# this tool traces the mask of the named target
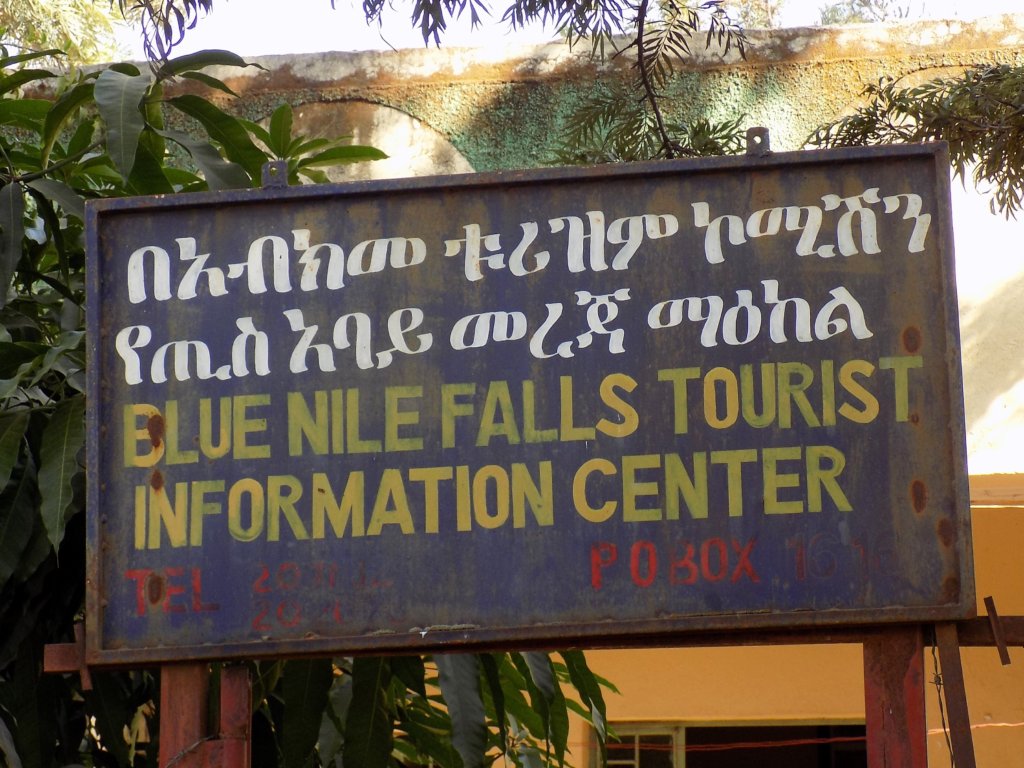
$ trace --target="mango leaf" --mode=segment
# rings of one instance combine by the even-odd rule
[[[37,478],[34,464],[30,454],[26,451],[23,465],[15,480],[0,493],[0,590],[17,571],[33,537],[33,525],[36,518],[37,490]]]
[[[15,55],[0,58],[0,68],[8,68],[27,61],[48,57],[61,56],[66,56],[65,52],[55,48],[38,51],[31,51]]]
[[[239,123],[251,134],[261,141],[265,145],[269,147],[271,140],[269,132],[260,124],[243,118],[239,118]]]
[[[61,362],[66,353],[74,351],[80,347],[85,336],[85,331],[66,331],[61,333],[55,343],[47,350],[39,367],[31,381],[30,386],[36,385]]]
[[[425,699],[427,695],[425,685],[425,670],[422,656],[396,656],[391,658],[389,662],[391,671],[404,685],[407,689],[416,693]]]
[[[243,68],[251,66],[264,69],[258,64],[248,62],[238,55],[226,50],[208,49],[177,57],[167,61],[158,69],[156,75],[158,80],[162,80],[187,73],[210,66],[231,66]]]
[[[28,411],[19,411],[0,416],[0,490],[4,489],[10,480],[12,472],[17,462],[20,451],[21,442],[28,424]]]
[[[14,90],[30,82],[55,77],[54,73],[47,70],[35,69],[21,69],[5,77],[0,78],[0,94],[4,94]]]
[[[167,103],[196,120],[202,125],[211,139],[221,145],[228,159],[241,165],[252,179],[260,179],[262,166],[267,160],[266,155],[256,147],[241,121],[225,112],[206,100],[194,95],[187,94],[169,99]]]
[[[29,130],[38,130],[38,126],[42,123],[51,107],[51,103],[43,99],[15,99],[9,98],[0,100],[0,125],[10,125]]]
[[[293,115],[291,106],[285,103],[278,106],[272,114],[269,122],[270,150],[278,159],[284,159],[288,157],[288,151],[291,140],[292,123]]]
[[[160,160],[155,157],[145,143],[138,142],[135,163],[127,180],[130,190],[136,194],[169,194],[176,191],[165,173],[166,168]]]
[[[480,654],[479,658],[490,693],[494,711],[494,719],[498,725],[500,739],[503,746],[509,744],[507,718],[505,709],[504,694],[501,684],[501,677],[498,662],[493,654]]]
[[[546,701],[551,702],[555,697],[555,682],[553,668],[548,654],[544,652],[522,652],[522,656],[529,668],[531,677]]]
[[[355,657],[352,668],[353,692],[345,724],[345,739],[342,752],[344,766],[357,767],[387,765],[393,739],[393,721],[384,705],[382,692],[390,677],[390,671],[386,661],[379,657]]]
[[[525,654],[511,652],[510,656],[517,670],[522,677],[523,685],[529,694],[531,707],[534,712],[539,716],[542,728],[539,733],[533,732],[546,740],[550,738],[551,728],[550,697],[544,695],[534,679],[530,665],[525,658]]]
[[[332,664],[330,658],[286,661],[283,679],[284,723],[281,733],[282,742],[283,768],[304,768],[310,764],[310,758],[317,743],[323,713],[328,704],[328,696],[333,678]]]
[[[173,130],[164,130],[156,132],[185,148],[202,171],[210,189],[216,191],[231,189],[243,189],[251,186],[250,178],[242,166],[224,159],[212,144],[196,140],[184,132]]]
[[[569,675],[570,680],[578,693],[582,702],[589,711],[591,721],[598,735],[600,747],[603,755],[607,736],[606,708],[599,679],[592,673],[587,664],[583,652],[576,650],[562,651],[561,655]]]
[[[333,165],[348,163],[387,159],[388,155],[377,148],[361,145],[346,145],[344,146],[334,147],[300,159],[298,163],[298,168]]]
[[[60,96],[52,105],[46,114],[43,132],[43,147],[41,153],[41,165],[46,165],[53,148],[61,133],[69,117],[75,113],[77,109],[91,100],[94,92],[94,82],[84,82],[75,86]]]
[[[67,185],[62,182],[47,178],[41,178],[27,182],[27,186],[37,191],[51,201],[57,203],[66,213],[84,221],[84,198]]]
[[[85,396],[76,396],[60,402],[43,432],[40,449],[39,483],[41,496],[41,515],[51,544],[56,552],[63,538],[67,512],[73,500],[72,479],[81,469],[76,458],[85,440],[84,412],[85,408]]]
[[[550,706],[550,744],[554,747],[555,758],[559,766],[564,766],[565,753],[568,745],[569,727],[568,709],[561,689],[557,685],[554,690],[554,697]]]
[[[214,89],[219,90],[229,95],[237,97],[239,95],[229,87],[222,81],[216,78],[201,72],[186,72],[181,74],[182,78],[194,80]]]
[[[3,231],[0,235],[0,309],[6,305],[8,289],[22,254],[22,242],[24,234],[24,198],[20,184],[12,181],[0,189],[0,227]]]
[[[16,749],[13,736],[11,732],[2,718],[0,718],[0,755],[3,756],[5,764],[11,768],[22,768],[22,764]]]
[[[487,722],[480,690],[480,664],[476,654],[435,654],[434,659],[439,671],[439,682],[452,722],[452,741],[462,760],[464,768],[483,768],[487,741]]]
[[[140,106],[151,83],[149,76],[141,74],[131,75],[112,69],[108,69],[99,74],[94,87],[94,98],[107,130],[107,149],[117,169],[126,180],[129,176],[135,161],[139,138],[145,126]]]
[[[352,682],[351,675],[346,674],[334,679],[328,694],[328,702],[322,717],[317,743],[317,749],[322,766],[334,766],[336,756],[340,757],[344,742],[344,722],[350,707],[352,699]]]

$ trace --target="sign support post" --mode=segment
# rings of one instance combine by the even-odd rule
[[[875,629],[864,639],[865,719],[869,768],[925,768],[927,764],[927,729],[926,725],[923,656],[924,645],[922,629],[918,626],[897,626]]]
[[[218,726],[216,736],[210,736],[208,723],[209,667],[204,663],[167,664],[161,667],[161,718],[159,768],[248,768],[251,763],[251,748],[252,690],[249,668],[244,665],[224,666],[221,671]]]

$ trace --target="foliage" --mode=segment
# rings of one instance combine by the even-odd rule
[[[74,64],[85,64],[111,60],[116,57],[115,25],[120,21],[120,16],[113,12],[109,3],[95,0],[19,0],[0,4],[0,41],[24,51],[58,49],[62,52],[62,61]]]
[[[870,23],[909,19],[912,15],[912,7],[913,3],[909,0],[838,0],[820,9],[821,25],[838,25],[856,23]]]
[[[916,86],[904,87],[896,80],[884,79],[865,88],[867,103],[851,115],[819,128],[808,140],[809,145],[823,147],[858,146],[877,144],[942,140],[949,142],[951,160],[955,174],[964,180],[970,173],[976,184],[993,188],[992,206],[1012,215],[1021,209],[1024,192],[1024,67],[1008,65],[987,65],[970,68],[958,77],[937,78]]]
[[[770,28],[778,26],[778,14],[786,0],[730,0],[728,4],[728,11],[736,20],[746,28]]]
[[[662,138],[654,110],[644,101],[637,107],[632,85],[628,83],[598,91],[569,117],[561,143],[553,157],[560,164],[587,164],[642,160],[663,156]],[[670,139],[672,154],[676,156],[706,156],[739,153],[744,147],[741,119],[714,122],[700,118],[686,124],[664,122],[664,128]]]

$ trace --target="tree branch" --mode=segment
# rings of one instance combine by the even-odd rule
[[[658,131],[662,144],[662,148],[667,158],[671,159],[675,157],[672,141],[664,122],[658,102],[658,96],[651,81],[650,73],[644,47],[644,38],[646,21],[649,5],[649,0],[642,0],[637,7],[637,15],[636,20],[637,32],[635,42],[637,49],[637,63],[644,92],[645,100],[649,103],[654,114]]]

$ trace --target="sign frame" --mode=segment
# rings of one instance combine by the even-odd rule
[[[87,533],[86,660],[91,667],[198,659],[260,658],[293,655],[446,651],[476,648],[600,645],[635,646],[664,644],[679,633],[737,629],[789,629],[953,620],[975,615],[975,608],[967,478],[963,394],[949,196],[948,149],[940,144],[801,152],[581,168],[488,173],[457,176],[92,201],[87,204],[89,368],[87,426],[89,480]],[[103,231],[119,216],[157,217],[166,212],[196,209],[218,218],[255,204],[300,205],[330,200],[341,203],[443,192],[485,197],[518,191],[541,191],[577,185],[651,182],[677,178],[689,181],[706,175],[775,173],[813,175],[865,164],[898,164],[903,161],[927,168],[933,179],[932,243],[943,294],[933,300],[938,318],[932,327],[941,336],[948,414],[942,451],[950,485],[940,491],[955,507],[943,532],[954,562],[952,600],[909,606],[773,611],[769,605],[760,610],[624,619],[594,616],[586,620],[556,620],[496,626],[430,625],[410,627],[406,632],[364,632],[346,636],[276,637],[212,643],[202,639],[165,644],[158,639],[139,648],[110,643],[103,625],[113,581],[103,562],[119,542],[106,533],[115,510],[102,506],[119,470],[105,461],[101,446],[122,438],[108,435],[113,416],[108,405],[110,351],[101,347],[102,330],[108,322],[99,301],[103,291]],[[723,542],[729,556],[740,555],[743,542]],[[151,583],[136,584],[140,604]]]

